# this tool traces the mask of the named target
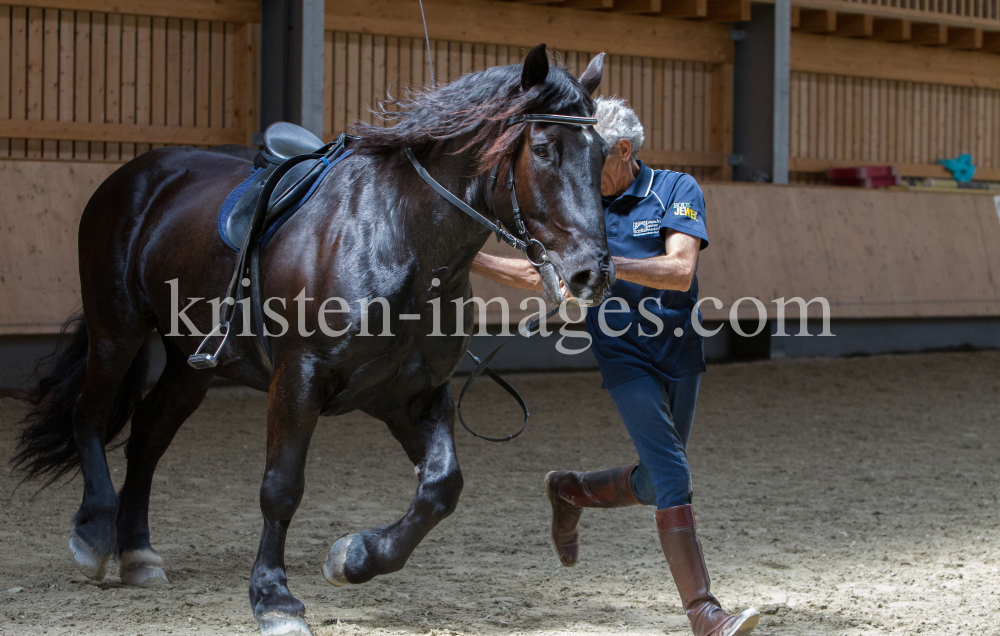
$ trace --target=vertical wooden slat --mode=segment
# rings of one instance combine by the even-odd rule
[[[105,119],[106,65],[106,22],[107,14],[102,12],[94,12],[91,16],[91,29],[89,117],[88,121],[92,122],[103,123]],[[99,160],[106,160],[105,142],[89,142],[90,159]]]
[[[701,63],[693,63],[694,68],[692,77],[693,85],[692,106],[693,122],[693,136],[691,149],[698,151],[707,151],[707,143],[709,135],[705,134],[705,126],[706,122],[705,111],[707,103],[705,65]]]
[[[40,120],[42,116],[43,60],[43,34],[44,28],[43,9],[35,7],[30,7],[27,13],[27,55],[26,78],[26,120]],[[42,153],[41,139],[27,139],[25,143],[25,157],[30,158],[40,158]]]
[[[489,44],[485,46],[484,61],[484,68],[490,68],[498,65],[497,58],[497,46],[495,45]]]
[[[59,18],[59,89],[58,93],[59,105],[59,121],[73,121],[74,113],[74,62],[75,58],[74,47],[74,37],[76,16],[74,11],[67,10],[61,10]],[[58,157],[62,159],[72,159],[74,146],[72,141],[58,141]]]
[[[224,127],[225,123],[225,25],[221,22],[211,22],[209,26],[210,36],[209,48],[210,64],[208,96],[209,108],[208,126],[219,128]]]
[[[386,37],[385,69],[387,98],[394,100],[399,97],[400,51],[399,38],[394,36]],[[391,111],[398,110],[394,104],[389,104],[387,108]]]
[[[332,132],[338,134],[346,130],[347,69],[347,35],[342,32],[335,32],[333,38],[333,57],[334,61],[333,78]]]
[[[435,81],[440,85],[449,82],[449,53],[448,40],[432,40],[431,51],[432,49],[432,62],[434,70]],[[425,83],[429,83],[430,80],[429,73],[424,72]]]
[[[711,74],[711,150],[727,156],[732,153],[733,127],[733,78],[734,68],[732,64],[720,64],[715,67]],[[718,180],[727,181],[732,181],[732,168],[726,163],[713,171],[712,177]]]
[[[363,34],[360,40],[360,77],[358,117],[361,121],[370,123],[372,119],[370,110],[372,106],[373,66],[373,35]]]
[[[153,28],[151,17],[136,17],[135,79],[134,118],[135,123],[147,124],[152,122],[152,101],[153,89],[152,84],[153,70],[152,61]],[[133,150],[134,154],[138,155],[150,149],[148,143],[136,143]],[[123,120],[128,122],[132,113],[126,111]]]
[[[210,45],[210,26],[208,21],[198,21],[193,23],[194,33],[194,55],[192,60],[184,62],[186,73],[189,64],[193,66],[194,80],[194,106],[193,125],[204,127],[210,126],[210,76],[211,72]],[[189,51],[186,46],[183,51]]]
[[[167,19],[155,16],[152,20],[151,35],[151,87],[150,110],[150,123],[160,125],[167,124],[166,104],[167,98]]]
[[[410,55],[411,61],[410,71],[411,73],[411,88],[414,90],[419,90],[427,83],[429,83],[429,77],[427,74],[428,65],[425,57],[427,44],[425,40],[417,38],[412,38],[411,43]]]
[[[646,131],[646,138],[645,147],[649,148],[653,148],[653,135],[655,134],[654,95],[653,77],[654,73],[653,66],[653,59],[645,57],[641,58],[642,94],[643,125]]]
[[[673,122],[673,136],[671,149],[676,150],[684,150],[684,124],[686,109],[686,99],[684,87],[684,79],[687,63],[680,61],[674,61],[672,94]]]
[[[233,127],[244,131],[245,143],[250,144],[252,134],[258,126],[257,114],[258,92],[256,85],[255,70],[257,66],[254,25],[242,23],[227,23],[227,34],[232,33],[233,46],[226,49],[233,57],[232,107]]]
[[[7,5],[0,5],[0,119],[9,119],[11,115],[10,108],[11,90],[11,7]],[[0,157],[8,157],[10,153],[10,140],[6,138],[0,138]]]
[[[675,62],[671,60],[665,60],[663,64],[662,95],[663,110],[661,135],[662,137],[662,149],[667,150],[675,149],[674,140],[674,113],[675,109],[674,90],[674,68]]]
[[[470,72],[473,70],[473,44],[466,42],[462,42],[460,45],[460,65],[457,77]]]
[[[323,66],[323,121],[322,128],[324,136],[334,134],[333,119],[334,61],[334,31],[324,31]]]
[[[121,58],[122,46],[122,30],[123,16],[119,14],[108,14],[106,30],[106,85],[104,118],[108,123],[119,123],[121,119],[121,104],[122,62]],[[121,144],[117,142],[113,143],[108,142],[105,146],[105,158],[109,160],[119,160],[121,156]]]
[[[350,32],[347,36],[347,63],[346,108],[346,125],[349,129],[359,117],[359,100],[361,56],[361,35]]]
[[[91,12],[80,11],[76,13],[75,36],[75,53],[73,97],[73,120],[79,122],[89,122],[90,98],[90,37],[91,33],[90,24]],[[74,142],[73,159],[89,159],[89,142]]]
[[[10,119],[21,120],[26,119],[27,109],[27,21],[27,8],[14,6],[11,13],[10,94]],[[10,144],[10,156],[20,158],[25,157],[25,139],[11,139]]]
[[[610,55],[610,62],[606,67],[605,73],[609,76],[609,85],[608,89],[611,95],[618,96],[622,96],[621,79],[621,72],[622,60],[620,55]]]
[[[652,68],[652,96],[653,108],[651,116],[652,126],[652,130],[648,133],[651,137],[651,147],[655,150],[660,150],[664,149],[663,142],[664,116],[663,89],[663,68],[664,60],[658,58],[654,58]]]
[[[121,96],[122,100],[121,113],[121,122],[125,124],[132,124],[136,122],[136,70],[138,30],[136,26],[136,17],[132,15],[122,16],[122,81]],[[134,158],[136,154],[136,145],[132,143],[122,143],[121,156],[122,160]],[[147,84],[147,96],[149,85]]]
[[[372,95],[370,106],[377,114],[379,111],[378,104],[386,99],[386,87],[387,83],[386,74],[386,37],[381,35],[376,35],[373,39],[372,84]],[[383,121],[379,117],[373,116],[371,120],[380,125],[384,125]]]
[[[399,47],[399,76],[396,86],[396,93],[398,98],[404,98],[412,82],[412,38],[400,38]]]
[[[182,60],[181,37],[181,20],[176,18],[166,18],[166,56],[165,89],[165,124],[173,126],[181,125],[182,95]]]

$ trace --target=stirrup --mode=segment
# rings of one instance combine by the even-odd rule
[[[228,321],[218,326],[219,331],[218,335],[222,335],[222,340],[216,349],[214,353],[201,353],[201,350],[212,336],[213,338],[216,334],[214,329],[203,339],[195,353],[188,357],[188,364],[195,369],[209,369],[217,366],[217,358],[223,347],[228,336],[230,323]]]

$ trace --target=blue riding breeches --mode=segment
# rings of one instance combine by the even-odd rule
[[[686,456],[686,450],[694,418],[701,373],[680,380],[663,382],[651,376],[644,376],[609,389],[640,458],[640,465],[632,474],[632,486],[638,500],[647,506],[656,503],[658,509],[690,504],[692,496],[692,479]]]

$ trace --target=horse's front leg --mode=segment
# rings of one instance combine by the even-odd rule
[[[341,538],[330,549],[323,571],[326,580],[336,586],[367,582],[375,576],[401,570],[416,547],[434,526],[454,511],[464,484],[454,449],[454,410],[450,387],[445,385],[436,389],[420,418],[389,422],[390,427],[416,468],[418,479],[416,495],[406,514],[393,524],[368,530]]]
[[[257,556],[250,580],[249,595],[252,611],[264,635],[308,636],[310,632],[304,620],[305,606],[288,590],[285,570],[284,549],[287,529],[304,492],[304,472],[308,446],[320,412],[322,401],[322,390],[316,371],[300,363],[287,363],[276,366],[269,392],[265,470],[260,491],[260,504],[264,522]]]

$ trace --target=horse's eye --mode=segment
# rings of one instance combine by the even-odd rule
[[[548,156],[547,146],[543,145],[536,146],[532,146],[532,151],[537,157],[544,158]]]

